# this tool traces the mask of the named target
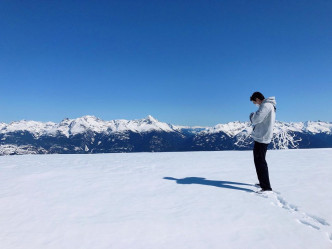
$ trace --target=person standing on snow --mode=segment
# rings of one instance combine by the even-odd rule
[[[250,98],[250,100],[258,107],[257,111],[250,114],[250,120],[253,126],[253,130],[251,135],[254,140],[254,145],[253,152],[254,160],[256,171],[261,189],[260,191],[272,191],[269,178],[268,167],[267,163],[265,159],[267,148],[272,139],[273,133],[273,129],[275,122],[276,102],[275,97],[270,97],[266,99],[261,92],[254,92]]]

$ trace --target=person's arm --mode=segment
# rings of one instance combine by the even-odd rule
[[[252,123],[251,119],[254,113],[255,112],[252,112],[249,117],[249,119]]]
[[[266,104],[264,104],[260,106],[260,107],[256,112],[251,114],[250,116],[250,120],[253,125],[255,125],[262,122],[270,111],[270,109],[268,105]]]

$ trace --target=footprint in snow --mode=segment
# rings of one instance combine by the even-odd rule
[[[265,192],[255,192],[256,195],[263,198],[268,199],[270,200],[272,205],[280,207],[284,209],[290,213],[296,221],[310,228],[317,230],[319,230],[325,233],[331,242],[332,242],[332,233],[327,230],[327,229],[330,225],[326,220],[320,217],[301,211],[297,206],[287,202],[281,195],[280,192],[274,191],[267,191]]]

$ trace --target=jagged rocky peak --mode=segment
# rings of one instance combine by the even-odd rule
[[[83,116],[80,118],[78,119],[91,120],[100,120],[100,119],[93,115],[87,115]]]
[[[150,123],[153,123],[160,122],[151,115],[148,115],[144,120]]]
[[[59,124],[60,126],[67,125],[72,121],[72,119],[66,118],[64,118]]]
[[[75,125],[89,126],[94,125],[97,123],[101,123],[104,122],[100,119],[94,116],[90,115],[86,115],[81,117],[73,119],[66,118],[61,121],[59,125],[62,126],[71,126],[71,127]]]
[[[70,118],[65,118],[60,122],[62,123],[66,123],[74,121],[83,121],[87,122],[90,121],[100,121],[102,120],[93,115],[84,115],[84,116],[72,119]]]
[[[92,115],[86,115],[81,117],[80,117],[73,120],[76,123],[86,123],[84,124],[91,123],[99,122],[103,121],[98,118]]]

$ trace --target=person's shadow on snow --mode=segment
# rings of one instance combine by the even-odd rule
[[[246,188],[235,186],[233,185],[248,186],[253,186],[252,184],[240,183],[241,182],[224,181],[206,180],[205,178],[199,177],[187,177],[182,179],[178,179],[171,177],[165,177],[162,179],[172,180],[176,181],[177,184],[197,184],[213,186],[223,188],[238,190],[248,192],[254,192],[253,190]]]

